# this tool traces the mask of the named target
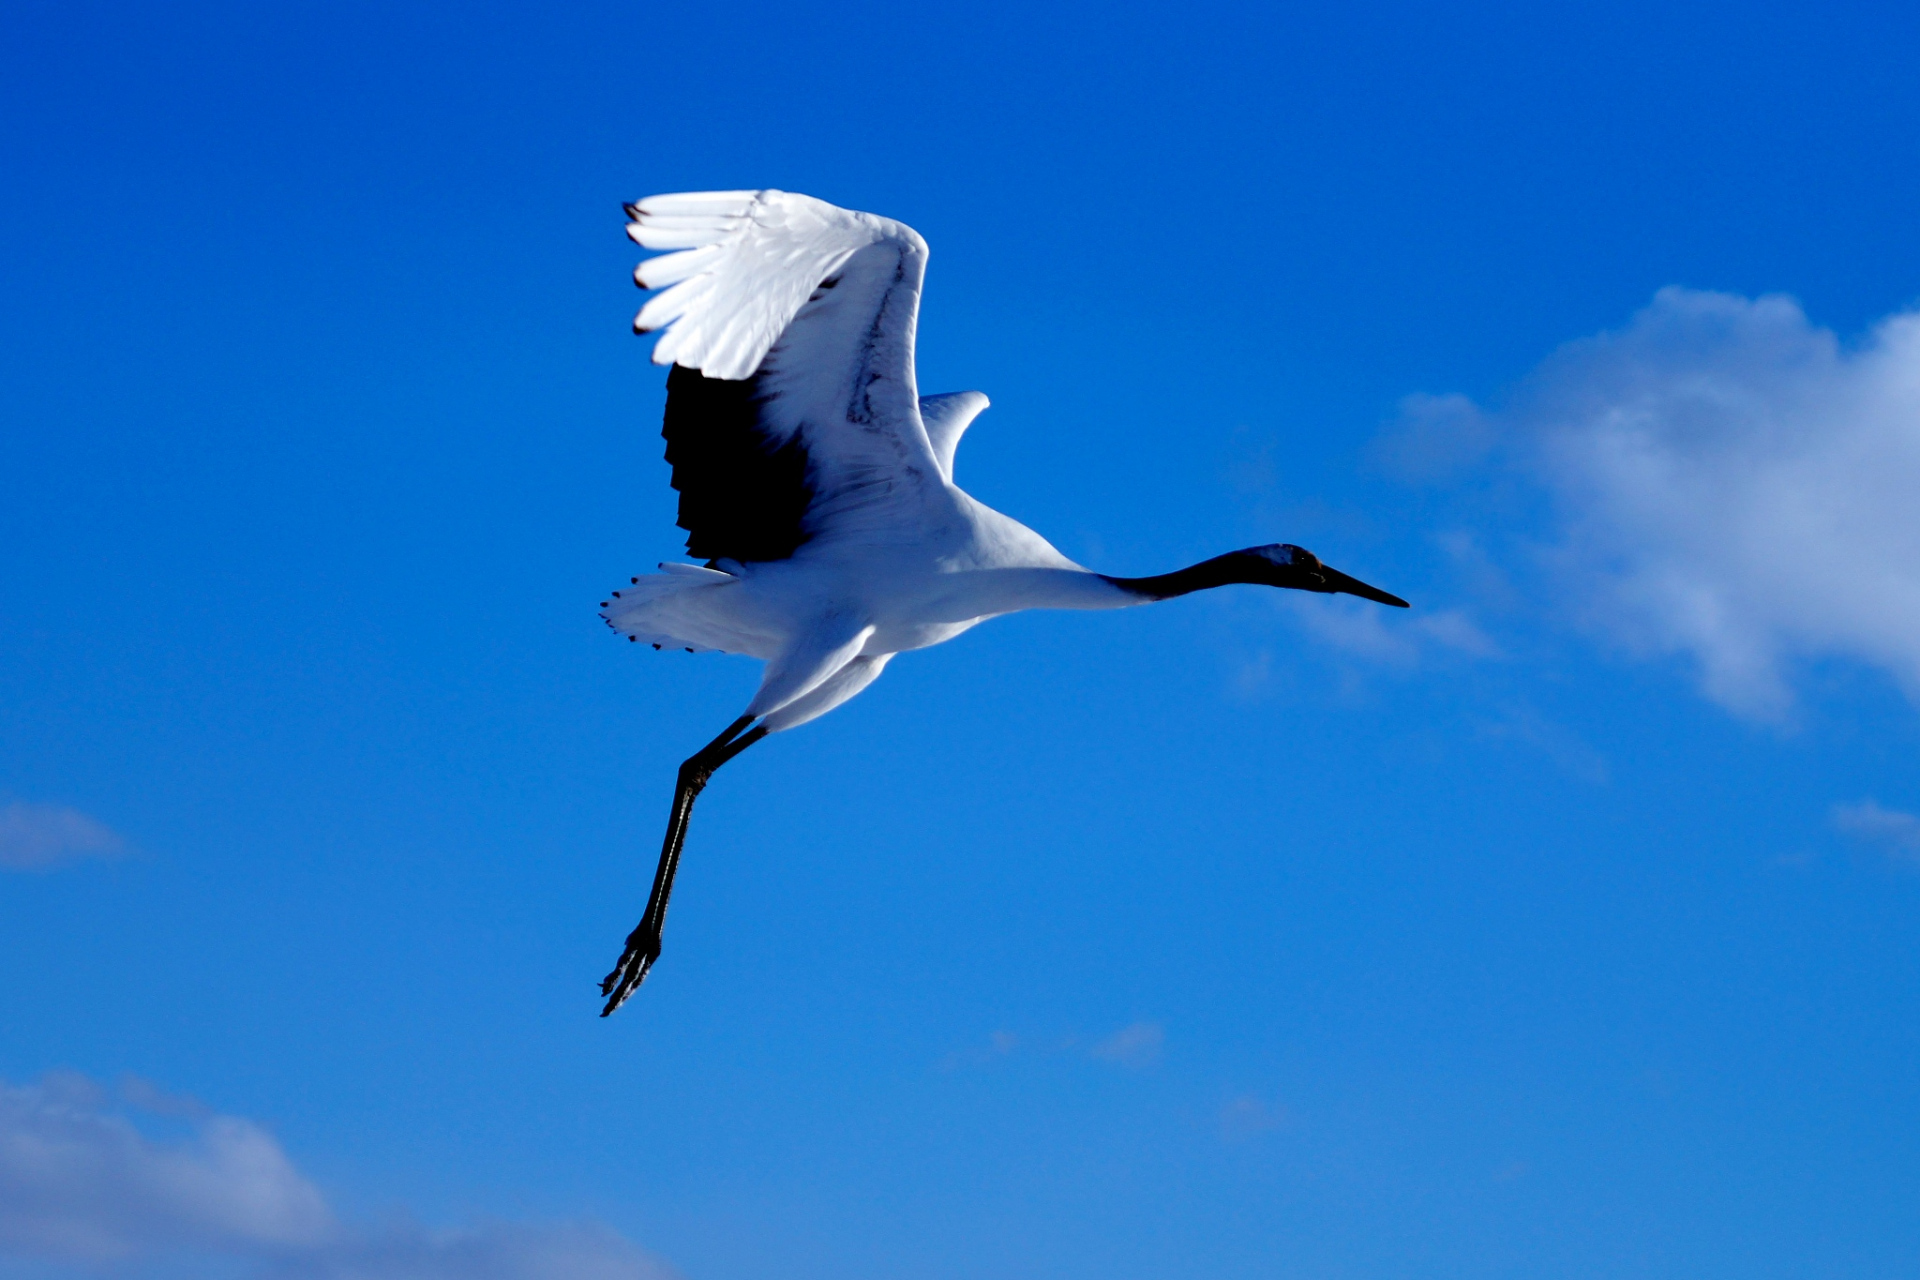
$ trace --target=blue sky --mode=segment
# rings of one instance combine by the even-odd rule
[[[532,1279],[536,1277],[1893,1277],[1920,1270],[1920,571],[1920,103],[1912,6],[728,6],[723,10],[12,5],[0,48],[0,878],[0,1275]],[[680,551],[658,433],[664,379],[638,338],[619,201],[663,190],[781,186],[909,221],[934,247],[919,347],[922,388],[992,395],[958,455],[959,482],[1100,570],[1150,574],[1239,545],[1290,540],[1416,603],[1407,616],[1243,587],[1122,614],[1018,616],[899,662],[855,703],[740,758],[701,802],[661,965],[627,1010],[603,1023],[594,990],[641,908],[676,763],[745,705],[756,664],[617,645],[594,614],[607,587]]]

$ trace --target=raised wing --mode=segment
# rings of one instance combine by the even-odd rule
[[[928,248],[918,234],[896,221],[841,209],[803,195],[771,191],[658,195],[629,206],[629,235],[644,247],[676,250],[641,263],[635,281],[662,290],[636,317],[636,331],[662,330],[653,361],[673,365],[664,433],[692,554],[745,561],[782,558],[813,539],[912,540],[946,505],[944,474],[920,416],[913,365],[914,331]]]
[[[991,405],[986,394],[976,391],[921,396],[919,403],[920,412],[932,449],[946,479],[951,482],[953,478],[954,457],[960,438],[976,416]]]

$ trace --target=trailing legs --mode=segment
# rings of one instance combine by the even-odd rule
[[[757,717],[745,714],[681,765],[663,848],[646,909],[638,926],[629,935],[620,961],[601,983],[601,994],[608,997],[601,1016],[606,1017],[621,1006],[638,987],[661,952],[661,936],[670,895],[688,828],[693,804],[715,770],[769,733],[765,724],[747,729]]]

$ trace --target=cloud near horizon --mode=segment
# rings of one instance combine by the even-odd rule
[[[1488,411],[1459,395],[1410,397],[1382,451],[1405,478],[1446,485],[1492,466],[1550,499],[1551,530],[1530,556],[1582,627],[1640,656],[1685,655],[1695,664],[1704,694],[1739,715],[1778,722],[1791,714],[1796,664],[1839,657],[1883,670],[1920,704],[1920,480],[1920,312],[1895,313],[1851,346],[1810,322],[1795,300],[1775,295],[1755,299],[1674,287],[1661,290],[1625,327],[1570,343],[1543,362],[1503,407]]]
[[[342,1222],[267,1130],[244,1118],[222,1115],[133,1081],[115,1096],[83,1076],[55,1073],[30,1086],[0,1083],[0,1259],[33,1260],[45,1275],[138,1274],[199,1259],[251,1280],[667,1280],[673,1273],[611,1230],[596,1223],[485,1223],[459,1230],[434,1230],[406,1221],[371,1227]],[[183,1131],[168,1139],[149,1133],[156,1119]]]
[[[43,871],[87,857],[112,857],[124,852],[125,842],[112,830],[77,810],[59,806],[14,802],[0,808],[0,869],[19,871]]]

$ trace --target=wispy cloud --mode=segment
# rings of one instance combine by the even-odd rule
[[[1854,804],[1836,805],[1832,812],[1832,820],[1837,829],[1881,848],[1891,857],[1901,862],[1920,865],[1920,815],[1886,808],[1870,798]]]
[[[1131,1024],[1096,1042],[1089,1051],[1094,1059],[1134,1068],[1142,1068],[1155,1065],[1161,1057],[1165,1042],[1164,1028],[1157,1023],[1141,1021]]]
[[[87,857],[112,857],[124,851],[125,843],[114,831],[77,810],[57,806],[15,802],[0,807],[0,869],[19,871],[41,871]]]
[[[993,1031],[985,1040],[945,1055],[938,1064],[945,1070],[984,1066],[1020,1055],[1043,1057],[1071,1056],[1139,1070],[1159,1063],[1166,1041],[1164,1028],[1156,1022],[1138,1021],[1090,1041],[1081,1035],[1025,1036],[1005,1029]]]
[[[533,1224],[509,1222],[490,1222],[463,1229],[436,1231],[409,1224],[346,1234],[322,1248],[297,1252],[268,1266],[260,1280],[667,1280],[675,1273],[605,1226],[591,1222]]]
[[[1455,393],[1433,395],[1416,393],[1402,399],[1396,428],[1376,442],[1374,451],[1379,461],[1400,478],[1417,483],[1439,483],[1458,478],[1482,461],[1496,447],[1500,432],[1484,412],[1466,396]]]
[[[1217,1117],[1221,1137],[1228,1142],[1244,1142],[1258,1135],[1281,1127],[1288,1120],[1285,1107],[1270,1103],[1255,1094],[1243,1094],[1231,1099],[1222,1106]]]
[[[129,1267],[197,1258],[217,1260],[224,1273],[264,1280],[661,1280],[672,1273],[611,1230],[593,1223],[488,1223],[457,1230],[434,1230],[406,1221],[371,1227],[342,1222],[264,1127],[129,1080],[116,1095],[82,1077],[61,1074],[24,1087],[0,1083],[0,1255],[93,1275],[102,1264]],[[164,1116],[181,1132],[167,1138],[150,1133],[153,1116]]]
[[[1598,785],[1609,781],[1610,771],[1606,758],[1589,746],[1572,730],[1548,720],[1529,706],[1511,704],[1492,717],[1476,720],[1474,730],[1483,738],[1515,742],[1539,751],[1564,772],[1583,781]]]
[[[1571,343],[1543,363],[1503,408],[1487,411],[1458,396],[1413,398],[1383,452],[1405,477],[1443,484],[1458,482],[1489,456],[1502,458],[1501,473],[1547,498],[1554,514],[1538,561],[1559,585],[1558,599],[1589,629],[1640,654],[1683,654],[1693,659],[1705,694],[1742,716],[1781,721],[1791,712],[1795,662],[1830,657],[1853,659],[1887,671],[1920,702],[1920,419],[1920,311],[1891,315],[1856,345],[1812,324],[1794,301],[1668,288],[1623,328]]]
[[[1419,665],[1423,657],[1445,653],[1479,659],[1496,659],[1504,656],[1498,644],[1484,632],[1468,611],[1458,608],[1419,611],[1412,615],[1349,598],[1284,594],[1277,596],[1280,606],[1289,611],[1309,634],[1339,653],[1379,665],[1409,669]]]

